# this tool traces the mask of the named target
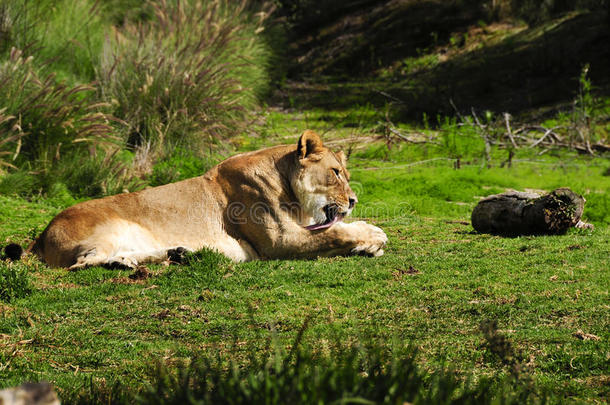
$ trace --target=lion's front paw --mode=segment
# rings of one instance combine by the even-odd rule
[[[388,239],[384,231],[379,227],[365,223],[365,222],[360,221],[352,224],[356,229],[357,235],[357,245],[351,250],[351,254],[371,256],[377,257],[383,255],[383,249],[388,241]]]

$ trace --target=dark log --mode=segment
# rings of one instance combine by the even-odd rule
[[[547,234],[561,234],[566,232],[569,228],[574,226],[587,227],[584,223],[580,222],[585,202],[584,198],[567,188],[559,188],[546,195],[541,196],[537,194],[512,191],[496,195],[489,196],[480,201],[472,212],[471,221],[474,228],[477,232],[509,236]]]

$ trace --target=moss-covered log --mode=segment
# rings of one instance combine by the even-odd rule
[[[510,236],[544,234],[561,234],[566,232],[568,228],[581,224],[580,219],[583,212],[585,201],[583,197],[566,188],[559,188],[546,195],[541,196],[537,194],[513,191],[486,197],[477,204],[472,213],[471,221],[474,228],[477,232]]]

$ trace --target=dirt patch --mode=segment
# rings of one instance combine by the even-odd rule
[[[150,278],[152,275],[150,271],[147,267],[143,266],[140,266],[136,268],[136,270],[130,276],[129,274],[129,279],[137,281],[138,280],[144,280]]]
[[[573,337],[574,337],[581,340],[594,340],[596,341],[601,339],[597,336],[593,334],[586,333],[581,330],[579,330],[574,333],[573,332]]]
[[[422,273],[421,272],[421,271],[410,265],[408,269],[397,268],[392,273],[394,280],[399,280],[403,278],[403,276],[415,276]]]
[[[162,320],[163,320],[171,316],[171,311],[168,309],[164,309],[159,312],[160,313],[154,314],[151,316],[155,318],[157,319]]]

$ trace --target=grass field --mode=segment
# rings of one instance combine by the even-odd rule
[[[235,264],[212,252],[204,252],[186,266],[149,266],[150,278],[130,278],[130,272],[95,268],[74,272],[48,268],[30,257],[24,263],[1,263],[0,272],[24,275],[31,292],[22,298],[6,299],[0,305],[0,387],[12,386],[27,380],[45,380],[53,382],[63,398],[72,398],[92,381],[97,387],[112,387],[118,380],[136,390],[144,385],[156,360],[170,367],[201,353],[219,352],[223,359],[244,362],[251,347],[262,350],[272,335],[280,348],[289,346],[307,317],[311,320],[303,340],[323,352],[335,343],[373,339],[388,347],[398,342],[418,348],[418,362],[432,371],[446,364],[466,376],[495,377],[509,373],[507,367],[488,350],[479,327],[484,320],[495,320],[501,332],[510,339],[538,384],[570,399],[604,402],[609,397],[610,301],[608,297],[610,253],[610,161],[562,153],[558,156],[534,157],[529,151],[516,158],[512,167],[484,169],[475,156],[456,171],[452,159],[443,159],[429,146],[395,145],[388,154],[384,143],[372,143],[351,152],[352,183],[361,200],[353,215],[383,227],[390,239],[385,255],[379,258],[350,257],[300,261],[263,261]],[[476,234],[469,223],[469,215],[479,197],[513,188],[550,190],[560,186],[570,187],[586,197],[585,219],[597,226],[594,230],[571,230],[567,235],[508,238]],[[25,200],[17,197],[0,196],[0,241],[27,243],[67,204],[60,199]],[[320,120],[311,122],[278,116],[267,120],[267,138],[240,147],[247,149],[294,140],[300,126],[325,126]],[[326,133],[328,143],[344,144],[349,135],[343,129]]]

